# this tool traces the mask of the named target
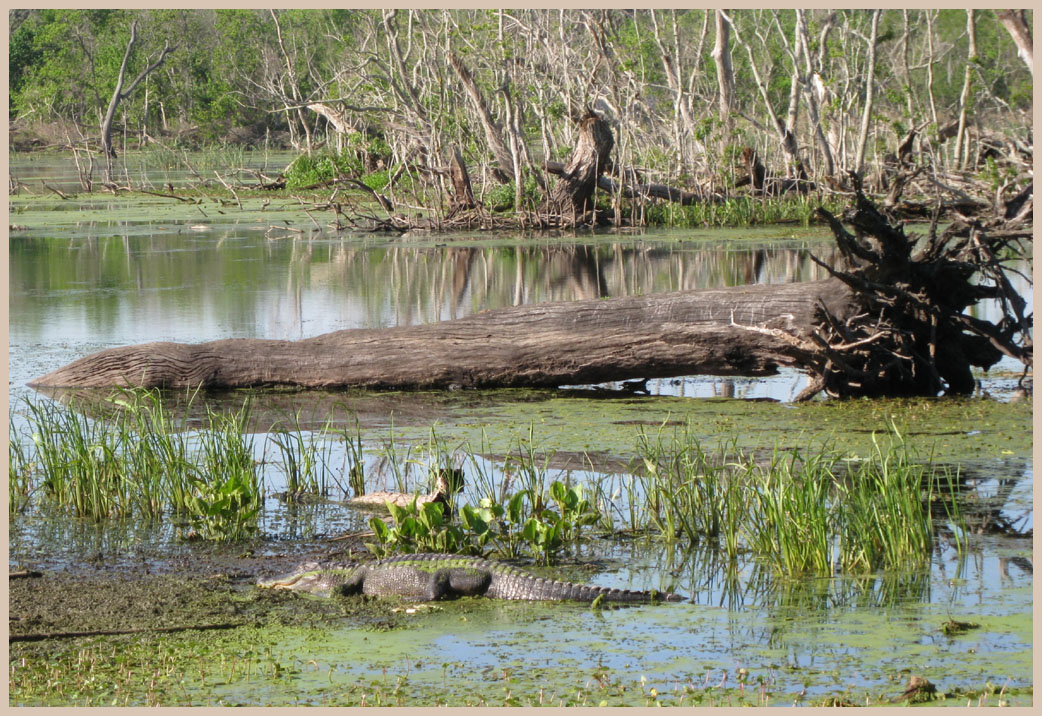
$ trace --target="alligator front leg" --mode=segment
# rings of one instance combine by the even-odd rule
[[[490,586],[492,578],[491,571],[470,567],[455,567],[438,570],[438,575],[445,575],[448,581],[446,585],[449,592],[455,596],[483,596]]]
[[[345,596],[357,595],[363,592],[367,570],[364,566],[356,569],[338,586],[333,591],[336,595]]]

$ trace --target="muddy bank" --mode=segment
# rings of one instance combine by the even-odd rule
[[[345,616],[350,610],[366,611],[363,600],[309,600],[309,610],[302,610],[296,595],[253,588],[258,578],[289,571],[302,562],[314,559],[341,558],[368,553],[360,539],[331,542],[286,542],[284,553],[272,556],[263,544],[193,551],[190,555],[167,560],[151,559],[159,555],[138,554],[132,564],[123,559],[118,566],[90,558],[59,571],[37,570],[38,576],[9,579],[9,625],[13,648],[29,635],[66,633],[174,629],[196,626],[227,628],[250,625],[306,623],[332,616]],[[47,640],[23,643],[22,649],[33,643],[46,650]]]

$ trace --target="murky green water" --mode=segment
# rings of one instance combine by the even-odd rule
[[[365,694],[368,703],[540,703],[790,703],[805,689],[805,699],[839,693],[858,703],[900,693],[910,673],[929,677],[943,691],[984,689],[987,684],[1031,687],[1031,540],[981,536],[963,561],[942,543],[926,574],[788,582],[767,578],[751,559],[726,570],[709,558],[606,543],[585,546],[580,558],[610,560],[593,582],[637,589],[672,584],[693,603],[597,613],[571,605],[507,605],[465,601],[397,620],[391,631],[375,631],[347,622],[309,629],[271,627],[199,643],[211,664],[245,649],[241,638],[273,650],[256,649],[254,677],[190,678],[183,691],[191,703],[358,703]],[[809,256],[833,257],[825,230],[793,227],[561,237],[439,236],[382,237],[317,230],[301,215],[291,233],[254,204],[184,206],[174,200],[44,196],[33,182],[49,172],[14,164],[37,195],[12,195],[10,243],[10,390],[13,399],[29,395],[25,382],[101,348],[158,340],[193,342],[232,337],[302,338],[344,328],[397,326],[445,320],[500,306],[744,284],[812,280],[824,276]],[[651,382],[649,396],[606,396],[594,391],[502,391],[485,394],[420,395],[294,394],[256,398],[267,411],[305,409],[319,423],[332,413],[345,424],[357,413],[373,452],[367,474],[381,476],[377,451],[393,427],[405,442],[421,443],[433,423],[451,446],[489,441],[491,472],[501,469],[495,460],[531,428],[543,449],[557,453],[552,469],[579,480],[621,480],[639,428],[664,424],[692,424],[706,441],[734,437],[746,448],[805,447],[828,441],[857,455],[894,419],[919,449],[972,473],[971,490],[1024,532],[1032,527],[1031,408],[984,401],[863,401],[796,406],[787,403],[805,384],[796,371],[764,379],[692,377]],[[107,531],[32,514],[11,518],[11,565],[57,569],[97,550],[127,561],[146,546],[164,545],[175,556],[196,548],[173,540],[169,526],[127,525]],[[321,537],[360,527],[366,519],[333,504],[294,511],[270,499],[261,529],[272,540]],[[984,377],[985,388],[999,399],[1009,395],[1016,376],[1001,370]],[[981,628],[951,639],[939,631],[947,617],[981,623]],[[267,472],[268,491],[284,489],[276,470]],[[188,637],[171,636],[162,644],[192,646]],[[737,402],[742,398],[772,398],[782,403]]]

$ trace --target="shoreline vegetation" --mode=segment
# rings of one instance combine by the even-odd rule
[[[439,501],[389,506],[393,522],[372,518],[374,553],[438,551],[530,558],[549,564],[560,549],[588,534],[642,536],[664,543],[721,550],[731,561],[749,550],[787,575],[848,573],[905,568],[930,559],[939,526],[961,555],[970,532],[957,500],[959,476],[916,459],[893,425],[864,459],[849,464],[833,449],[785,449],[760,458],[731,442],[708,448],[685,429],[636,430],[628,474],[605,476],[593,485],[570,484],[549,478],[550,457],[542,454],[531,433],[495,468],[487,447],[448,449],[433,430],[417,456],[402,456],[392,437],[382,451],[400,492],[410,491],[409,464],[428,474],[413,477],[412,490],[433,489],[443,475],[453,476],[457,486]],[[255,534],[265,495],[263,469],[270,464],[286,478],[285,502],[303,502],[364,495],[366,478],[362,431],[327,424],[305,431],[294,415],[271,427],[258,451],[247,428],[251,420],[249,398],[234,412],[206,410],[204,419],[188,421],[194,397],[172,410],[158,391],[125,390],[106,401],[71,406],[25,397],[26,433],[10,435],[9,503],[11,514],[49,508],[96,524],[129,519],[159,522],[169,519],[185,526],[184,536],[218,542],[243,540]],[[497,484],[496,473],[515,475],[513,493]],[[471,490],[461,496],[465,465]]]
[[[1029,15],[1008,11],[793,10],[683,11],[193,10],[103,11],[29,10],[12,12],[11,140],[14,151],[45,148],[71,154],[82,192],[142,192],[186,203],[199,193],[237,205],[254,193],[295,198],[317,228],[393,231],[606,226],[708,226],[812,220],[819,205],[832,213],[863,188],[895,219],[970,216],[1028,220],[1031,211],[1030,72],[1019,56]],[[270,173],[244,169],[233,158],[246,148],[296,151],[296,159]],[[187,185],[154,185],[141,170],[140,149],[190,173]],[[195,167],[187,151],[208,146],[232,158],[223,166]]]

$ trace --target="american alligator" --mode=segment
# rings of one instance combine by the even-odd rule
[[[427,601],[465,596],[483,596],[491,598],[522,600],[568,600],[591,602],[600,597],[607,602],[645,603],[660,601],[683,601],[683,596],[667,592],[637,591],[578,584],[541,578],[513,566],[481,558],[444,554],[423,553],[395,556],[367,563],[308,563],[286,576],[258,582],[258,586],[327,595],[337,594],[342,595],[362,594],[378,596],[395,595],[417,600]]]

